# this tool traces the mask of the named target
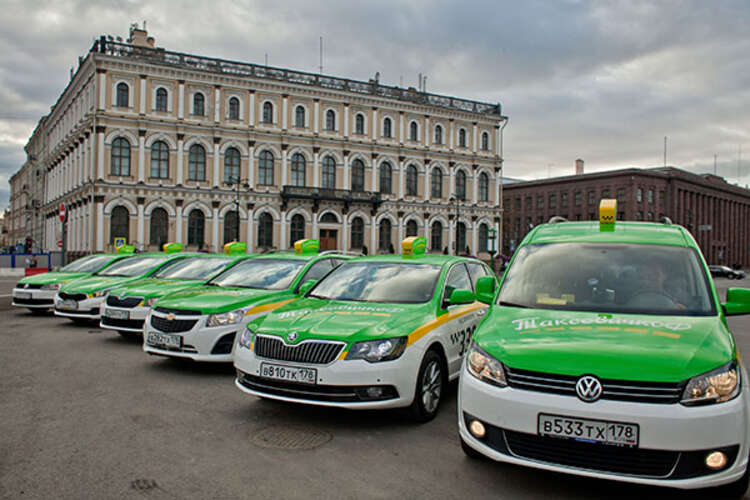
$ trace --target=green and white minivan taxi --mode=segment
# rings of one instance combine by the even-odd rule
[[[464,451],[471,456],[483,455],[499,461],[591,477],[680,488],[721,486],[731,494],[747,490],[749,404],[747,377],[725,316],[750,313],[750,290],[728,289],[726,302],[721,304],[698,246],[688,230],[670,223],[615,222],[616,200],[602,200],[599,222],[564,222],[539,225],[529,233],[518,248],[495,294],[492,282],[478,281],[480,299],[492,305],[476,330],[464,362],[459,386],[458,423]]]
[[[73,280],[89,276],[94,273],[105,268],[118,260],[129,256],[125,254],[95,254],[78,259],[55,271],[29,276],[20,280],[12,291],[12,306],[27,308],[33,312],[44,312],[54,307],[55,296],[62,285]]]
[[[252,319],[265,314],[297,298],[303,290],[303,283],[319,279],[341,263],[352,257],[334,252],[318,252],[320,242],[308,239],[295,242],[295,252],[280,252],[265,254],[240,262],[218,275],[201,286],[171,294],[155,302],[144,326],[143,350],[150,354],[208,362],[231,362],[235,337]]]
[[[86,322],[100,319],[101,306],[104,302],[107,294],[111,289],[129,282],[150,276],[174,261],[183,259],[191,255],[182,253],[140,253],[132,255],[113,264],[85,278],[81,278],[62,286],[55,298],[55,315],[65,317],[78,322]],[[126,247],[125,252],[132,250]]]
[[[145,319],[155,301],[169,294],[199,286],[238,262],[254,256],[246,253],[246,242],[232,242],[225,245],[225,254],[196,254],[164,267],[149,277],[130,282],[110,290],[102,307],[100,326],[105,329],[117,330],[123,336],[142,334]],[[181,243],[169,243],[164,245],[165,252],[182,251]]]
[[[428,421],[436,415],[448,381],[457,378],[467,341],[488,306],[476,301],[472,283],[482,276],[494,279],[490,269],[480,261],[468,258],[425,254],[425,238],[409,237],[402,244],[403,255],[385,255],[357,258],[343,264],[322,279],[302,297],[247,325],[235,349],[236,386],[247,394],[291,402],[356,409],[409,407],[416,421]]]

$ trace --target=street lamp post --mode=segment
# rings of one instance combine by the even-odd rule
[[[226,185],[234,189],[235,193],[235,208],[236,218],[235,237],[235,241],[240,241],[240,217],[239,206],[240,188],[242,187],[246,189],[246,191],[250,187],[247,179],[243,179],[236,177],[230,177],[228,181],[225,182]]]

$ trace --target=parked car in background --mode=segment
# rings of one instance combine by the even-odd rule
[[[713,277],[722,277],[730,279],[744,279],[746,275],[743,270],[735,270],[727,266],[719,265],[710,265],[709,268],[710,272]]]

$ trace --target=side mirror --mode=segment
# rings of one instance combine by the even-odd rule
[[[316,282],[315,280],[307,280],[299,287],[298,292],[299,295],[303,296],[311,289],[315,286]]]
[[[477,300],[486,304],[491,304],[495,295],[496,279],[492,276],[483,276],[478,278],[476,284],[476,300]]]
[[[750,314],[750,289],[738,288],[728,288],[726,294],[726,302],[722,305],[726,315],[728,316],[733,315],[737,315]]]
[[[450,305],[465,304],[474,302],[476,299],[475,294],[469,290],[461,289],[454,289],[449,298],[448,303]]]

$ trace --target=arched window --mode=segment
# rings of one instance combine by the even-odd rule
[[[326,212],[328,213],[323,214],[319,221],[322,223],[335,224],[339,223],[339,221],[336,215],[330,212]]]
[[[488,228],[486,224],[482,223],[479,227],[478,234],[478,247],[477,252],[488,252]]]
[[[295,127],[300,128],[305,128],[305,108],[299,104],[295,109]]]
[[[364,192],[364,187],[365,167],[363,162],[359,159],[355,159],[352,163],[351,170],[351,187],[352,191],[359,192]]]
[[[322,165],[322,188],[327,189],[335,189],[336,185],[336,162],[334,158],[330,156],[326,156],[323,160]]]
[[[363,219],[359,217],[355,217],[351,222],[351,247],[355,249],[363,247],[364,243],[364,224]]]
[[[273,222],[272,217],[268,212],[264,212],[259,216],[258,223],[258,227],[257,246],[260,248],[269,248],[273,246]]]
[[[489,177],[486,173],[482,172],[479,176],[478,181],[478,201],[485,201],[483,202],[489,201]]]
[[[442,239],[443,228],[442,223],[438,221],[434,221],[431,226],[430,232],[431,244],[431,251],[441,252],[443,248]]]
[[[435,126],[434,133],[434,143],[440,146],[443,142],[443,130],[442,126],[438,124],[438,125]]]
[[[158,207],[152,210],[150,218],[149,231],[149,244],[158,246],[160,250],[162,245],[168,241],[168,213],[164,208]]]
[[[110,167],[111,175],[124,176],[130,176],[130,158],[131,152],[130,145],[127,139],[119,137],[112,142],[111,149],[111,163]]]
[[[459,200],[466,200],[466,175],[463,170],[459,170],[456,174],[456,198]]]
[[[380,194],[391,194],[392,190],[392,168],[389,162],[384,162],[380,165],[379,180],[380,178],[379,189]]]
[[[296,214],[291,218],[290,239],[290,247],[294,248],[293,247],[296,241],[301,240],[305,238],[305,223],[304,218],[301,214]]]
[[[166,143],[162,141],[155,141],[151,146],[150,169],[150,177],[155,178],[164,179],[169,177],[169,149]]]
[[[235,209],[228,211],[224,217],[224,226],[223,243],[227,244],[226,243],[239,240],[239,220],[237,211]]]
[[[364,135],[365,133],[365,120],[364,115],[360,114],[355,115],[355,134],[360,135]]]
[[[168,98],[167,89],[161,87],[156,90],[155,110],[161,112],[166,112],[168,109],[168,104],[167,100]]]
[[[115,238],[125,238],[126,241],[129,241],[129,213],[126,207],[119,205],[112,210],[110,220],[110,243],[114,243]]]
[[[409,220],[406,225],[406,237],[415,236],[419,235],[418,234],[418,227],[417,222],[413,220]]]
[[[291,186],[305,186],[306,166],[306,161],[304,156],[300,153],[293,153],[291,161]]]
[[[195,93],[193,97],[193,115],[198,116],[204,116],[205,112],[205,99],[202,93]]]
[[[489,135],[487,132],[483,132],[481,136],[481,149],[485,151],[489,150]]]
[[[458,222],[457,226],[456,247],[456,254],[461,254],[466,252],[466,225],[462,222]]]
[[[417,196],[418,176],[418,172],[416,166],[410,164],[406,170],[406,196]]]
[[[129,87],[126,83],[122,82],[117,84],[116,89],[116,107],[129,107]]]
[[[206,181],[206,152],[202,145],[194,144],[189,148],[188,169],[188,180],[197,181]]]
[[[466,130],[462,128],[462,129],[459,130],[459,147],[466,147]]]
[[[431,198],[442,198],[443,184],[443,174],[442,170],[438,168],[434,168],[431,173],[430,179],[431,183]]]
[[[379,243],[378,247],[379,251],[387,252],[391,252],[392,243],[391,241],[392,225],[389,219],[385,218],[380,222],[379,229]]]
[[[204,238],[205,220],[205,215],[200,209],[193,209],[188,216],[188,245],[195,245],[201,248],[203,247],[205,242]]]
[[[240,120],[240,104],[239,99],[235,97],[230,97],[228,105],[229,103],[228,116],[229,120]]]
[[[411,122],[410,125],[410,140],[413,141],[418,141],[418,126],[416,122]]]
[[[262,123],[273,124],[273,104],[267,101],[263,104]]]
[[[329,109],[326,112],[325,129],[329,131],[335,131],[336,127],[336,116],[334,111]]]
[[[274,185],[274,157],[272,152],[265,150],[259,154],[258,171],[259,174],[258,179],[258,185]]]
[[[241,156],[239,151],[235,147],[231,147],[226,150],[224,157],[225,160],[224,165],[224,182],[234,184],[240,182],[240,161]]]
[[[386,117],[383,121],[383,137],[387,138],[391,138],[392,136],[392,122],[390,118]]]

